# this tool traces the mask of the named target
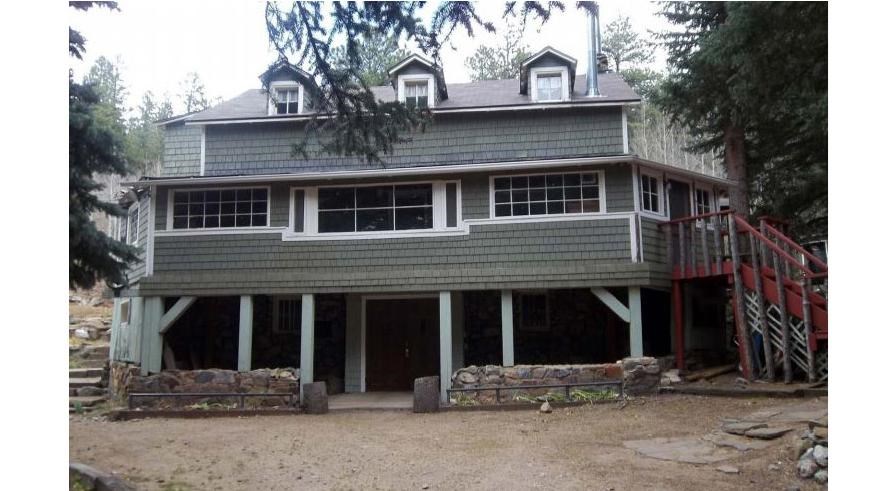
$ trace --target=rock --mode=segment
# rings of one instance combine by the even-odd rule
[[[815,461],[812,456],[813,449],[809,449],[802,457],[797,464],[797,470],[799,476],[806,479],[812,477],[819,469]]]
[[[476,377],[472,374],[466,371],[460,371],[457,375],[457,380],[463,384],[472,384],[476,383]]]
[[[829,471],[822,469],[815,473],[813,477],[816,482],[823,485],[827,484],[828,480],[828,476],[827,472]]]
[[[738,468],[733,466],[725,465],[723,465],[716,468],[717,471],[728,474],[739,474],[740,472]]]
[[[821,445],[816,445],[813,450],[812,456],[817,465],[824,468],[828,466],[828,448]]]
[[[319,381],[303,385],[303,397],[302,404],[305,412],[309,414],[325,414],[329,411],[328,404],[326,385],[323,381]]]
[[[724,424],[721,429],[727,433],[738,435],[745,435],[749,431],[762,428],[766,428],[768,424],[757,422],[752,422],[740,421],[742,422],[730,423]]]
[[[810,439],[804,438],[800,438],[796,440],[794,447],[796,459],[800,459],[807,451],[813,447],[814,443]]]
[[[747,431],[744,435],[748,437],[769,440],[780,437],[792,431],[792,428],[785,427],[779,428],[772,428],[767,427],[763,428],[758,428]]]
[[[775,464],[769,464],[768,466],[768,470],[773,471],[777,471],[779,470],[779,466]]]
[[[752,439],[741,436],[730,434],[720,431],[714,431],[703,436],[702,439],[710,442],[718,446],[733,448],[742,452],[754,449],[759,449],[766,448],[774,444],[772,442]]]
[[[431,413],[439,411],[440,391],[440,387],[439,376],[426,377],[416,378],[414,382],[413,413]]]
[[[738,385],[743,385],[745,386],[749,384],[749,381],[748,381],[742,377],[737,377],[735,381],[735,384]]]
[[[81,339],[90,339],[90,337],[89,330],[85,328],[77,328],[74,332],[74,336]]]
[[[547,414],[552,412],[552,410],[551,406],[548,401],[542,404],[540,408],[540,413]]]
[[[106,395],[106,389],[98,387],[82,387],[77,390],[77,395],[87,397],[101,396]]]

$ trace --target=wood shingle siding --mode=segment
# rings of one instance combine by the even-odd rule
[[[131,266],[128,271],[128,283],[135,284],[145,274],[146,268],[146,254],[147,248],[150,216],[149,211],[150,203],[148,195],[143,195],[139,202],[139,213],[138,240],[136,245],[139,249],[137,256],[141,261]]]
[[[666,264],[666,255],[667,257],[666,244],[664,238],[664,232],[659,227],[659,221],[648,218],[641,217],[641,233],[643,248],[643,260],[647,262]]]
[[[201,128],[196,126],[187,126],[180,124],[164,126],[164,155],[161,175],[166,177],[189,176],[195,176],[200,174],[201,139]]]
[[[385,167],[390,168],[562,158],[588,156],[618,155],[623,153],[623,141],[621,107],[604,107],[542,112],[521,112],[513,114],[471,114],[439,116],[424,132],[410,133],[410,141],[396,145],[393,154],[384,157]],[[217,125],[209,128],[206,139],[206,172],[207,176],[266,174],[363,169],[375,169],[379,164],[369,165],[355,157],[339,157],[323,154],[315,136],[307,143],[308,159],[292,155],[293,145],[303,138],[302,123]],[[187,171],[180,170],[166,175],[198,174],[189,166]],[[199,134],[189,137],[199,152]]]

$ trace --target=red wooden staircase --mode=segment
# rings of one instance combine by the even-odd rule
[[[731,299],[742,370],[748,380],[758,376],[774,381],[779,361],[786,382],[791,381],[795,373],[803,373],[810,382],[827,379],[827,343],[828,337],[827,264],[793,241],[767,220],[761,220],[758,229],[731,210],[687,217],[662,223],[671,270],[673,297],[677,365],[684,369],[683,289],[702,279],[724,278],[731,289]],[[764,355],[763,371],[754,374],[753,345]],[[761,343],[752,343],[753,337]]]

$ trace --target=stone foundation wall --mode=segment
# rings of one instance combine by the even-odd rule
[[[116,388],[113,392],[113,399],[123,404],[127,404],[127,393],[292,393],[292,396],[272,397],[246,397],[245,408],[288,407],[299,407],[299,368],[262,369],[245,372],[217,369],[195,370],[166,370],[156,374],[141,376],[137,367],[118,363],[113,367],[111,379]],[[143,398],[134,401],[134,407],[158,409],[180,408],[193,405],[217,405],[237,407],[240,399],[233,397],[201,397],[194,396],[181,398]]]
[[[128,387],[132,377],[138,377],[140,374],[140,367],[134,364],[116,361],[111,361],[109,373],[109,392],[112,403],[116,405],[127,405],[127,399]]]
[[[513,386],[528,385],[572,384],[621,380],[626,394],[635,395],[651,393],[658,389],[661,371],[658,361],[654,358],[644,357],[642,358],[627,358],[615,363],[576,365],[518,365],[507,367],[494,365],[480,366],[471,366],[457,370],[453,375],[451,381],[451,388],[499,387],[508,388],[507,392],[502,391],[501,402],[511,402],[514,397],[520,395],[530,397],[542,396],[549,392],[559,395],[565,394],[564,388],[545,389],[531,389],[512,391]],[[472,400],[479,404],[496,404],[495,391],[491,390],[462,393],[461,399]]]

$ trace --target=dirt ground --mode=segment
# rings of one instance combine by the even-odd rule
[[[701,436],[719,427],[721,418],[737,417],[764,409],[806,405],[825,409],[827,400],[709,398],[694,396],[661,396],[636,400],[621,410],[614,403],[566,409],[543,415],[534,410],[495,412],[454,412],[426,415],[390,411],[338,412],[323,416],[293,415],[189,420],[155,419],[124,422],[96,421],[87,416],[70,416],[70,459],[120,474],[142,489],[202,490],[343,489],[459,489],[689,490],[782,489],[795,484],[804,489],[819,489],[812,481],[803,482],[795,476],[790,434],[769,448],[749,451],[717,464],[688,464],[647,458],[623,446],[623,441],[656,437]],[[723,474],[715,468],[725,464],[739,468],[740,474]]]

